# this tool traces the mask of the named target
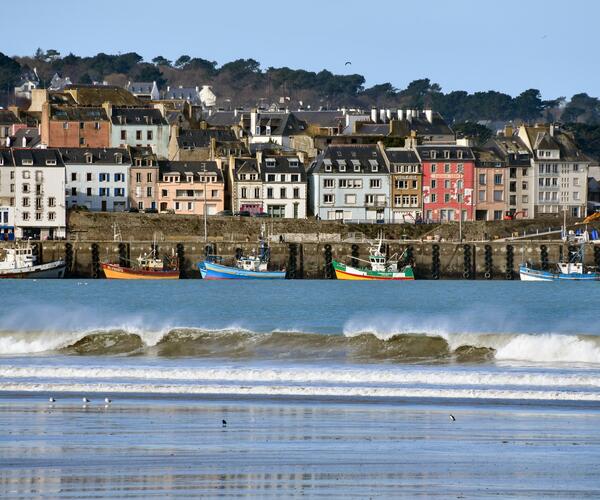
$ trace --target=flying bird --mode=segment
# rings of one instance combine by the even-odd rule
[[[348,66],[353,64],[349,61],[346,61],[345,64],[345,66]]]

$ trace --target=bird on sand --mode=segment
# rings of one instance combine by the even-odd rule
[[[87,397],[83,397],[82,400],[84,404],[89,403],[90,403],[90,401]]]
[[[104,400],[105,403],[107,404],[111,404],[112,402],[113,401],[109,398],[107,396]]]
[[[455,421],[457,419],[453,416],[455,415],[450,414],[449,417],[451,421]]]
[[[227,426],[227,422],[224,418],[222,421],[222,427],[226,427]]]
[[[53,397],[49,397],[49,402],[52,403],[56,402],[56,399]]]

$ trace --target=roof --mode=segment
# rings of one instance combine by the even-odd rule
[[[191,173],[198,176],[204,175],[204,173],[217,174],[217,181],[223,181],[223,175],[221,170],[215,161],[160,161],[159,164],[161,179],[165,174],[174,173],[178,173],[183,175]]]
[[[151,94],[154,86],[154,82],[128,82],[126,89],[130,92],[136,94]]]
[[[472,149],[466,146],[446,145],[429,144],[425,145],[417,146],[418,154],[422,161],[433,161],[444,162],[444,160],[457,161],[473,161],[474,157]],[[436,155],[433,159],[431,152],[435,151]],[[446,157],[446,152],[448,153],[448,157]]]
[[[488,140],[484,146],[487,148],[492,148],[498,156],[510,166],[526,167],[530,166],[531,153],[520,137],[516,136],[509,136],[499,135]]]
[[[15,166],[29,166],[31,165],[23,164],[24,161],[31,161],[33,162],[31,166],[37,167],[45,166],[46,167],[50,166],[63,167],[64,166],[59,149],[41,149],[19,148],[13,148],[12,151],[15,162]]]
[[[206,121],[209,125],[214,126],[229,126],[238,125],[240,121],[240,115],[235,113],[234,111],[216,111],[206,117]]]
[[[18,129],[15,133],[11,138],[11,144],[14,146],[23,147],[27,147],[31,148],[36,147],[41,143],[41,138],[38,127],[27,127]],[[22,143],[25,138],[25,144]]]
[[[242,173],[255,173],[259,174],[260,172],[256,159],[252,158],[236,158],[235,161],[234,172],[236,176]]]
[[[312,125],[323,128],[337,128],[345,125],[345,119],[342,111],[335,110],[327,111],[307,111],[303,110],[301,111],[294,111],[293,114],[297,118],[305,122],[309,125]]]
[[[129,164],[130,160],[129,151],[124,148],[72,148],[68,149],[60,149],[65,164],[81,164],[90,163],[87,158],[91,157],[91,163],[98,164],[119,164],[124,163]],[[119,154],[121,159],[118,162]]]
[[[415,151],[407,149],[399,148],[385,148],[385,154],[388,159],[390,163],[421,163]]]
[[[81,107],[67,106],[51,105],[50,114],[52,120],[63,121],[108,121],[108,117],[104,108],[100,107]]]
[[[266,180],[266,175],[274,173],[283,174],[281,173],[300,174],[300,181],[306,181],[306,171],[303,164],[297,156],[279,156],[265,155],[262,160],[261,167],[261,177],[263,181]]]
[[[114,106],[142,106],[143,102],[128,91],[120,87],[99,85],[70,85],[65,87],[64,91],[71,94],[79,106],[100,106],[106,102],[110,102]]]
[[[238,140],[234,132],[230,129],[213,129],[203,129],[199,130],[181,129],[177,138],[178,146],[181,148],[205,148],[210,146],[210,142],[213,137],[218,142],[233,142]]]
[[[167,121],[164,118],[159,110],[155,108],[123,108],[113,107],[112,110],[111,121],[113,125],[168,125]]]
[[[14,166],[14,163],[11,150],[10,148],[0,148],[0,165],[5,166]]]
[[[270,135],[275,136],[287,136],[304,133],[306,129],[306,123],[298,119],[293,113],[283,112],[258,112],[257,119],[257,126],[264,127],[270,127]],[[263,135],[262,130],[261,129],[261,134],[255,134],[255,130],[250,131],[251,135]]]
[[[475,159],[477,167],[496,167],[500,166],[502,167],[506,166],[505,160],[501,155],[497,153],[495,149],[490,147],[473,147],[472,149]]]
[[[329,145],[313,167],[313,172],[328,172],[354,174],[360,173],[364,174],[381,173],[389,173],[384,159],[378,146],[369,144],[370,145]]]
[[[199,93],[199,89],[196,87],[184,87],[181,86],[177,87],[172,87],[168,88],[164,95],[164,99],[173,99],[186,100],[195,103],[200,104],[201,101]]]
[[[5,109],[0,109],[0,125],[11,125],[17,123],[21,123],[21,122],[13,112],[9,110]]]

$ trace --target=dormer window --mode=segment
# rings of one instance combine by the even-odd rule
[[[360,161],[356,160],[351,160],[353,167],[354,172],[360,172],[361,168],[361,166]]]
[[[86,163],[91,164],[93,162],[93,158],[91,154],[90,153],[86,153],[85,155]]]
[[[463,157],[463,151],[458,149],[457,154],[458,159],[462,159]]]
[[[116,153],[115,156],[115,162],[118,164],[122,164],[123,162],[123,155],[119,153]]]
[[[325,159],[323,160],[324,170],[326,172],[331,172],[332,170],[332,165],[331,160],[327,159]]]
[[[276,166],[276,162],[274,158],[267,158],[265,162],[267,167],[269,167],[271,168]]]
[[[267,125],[266,128],[265,134],[267,135],[271,135],[271,127]]]
[[[294,158],[290,158],[292,159],[289,159],[289,166],[293,168],[297,168],[299,164],[298,159]]]
[[[31,159],[23,159],[22,161],[22,165],[30,166],[33,165],[33,160]]]
[[[46,165],[49,166],[55,166],[57,163],[56,159],[47,159],[45,162]]]
[[[369,163],[371,167],[371,171],[374,172],[378,172],[379,166],[377,161],[375,160],[369,160]]]
[[[444,157],[445,159],[449,159],[450,157],[450,151],[445,150],[444,153]]]
[[[0,166],[4,165],[4,160],[2,156],[0,156]]]
[[[255,131],[255,135],[257,135],[257,136],[261,134],[260,126],[256,126]]]
[[[437,155],[437,154],[435,150],[431,150],[430,153],[430,158],[432,159],[436,159]]]
[[[186,178],[186,182],[189,183],[193,183],[193,175],[187,175]],[[203,183],[204,180],[205,179],[201,179]]]
[[[345,172],[346,170],[346,161],[344,160],[338,160],[338,165],[340,173],[341,172]]]

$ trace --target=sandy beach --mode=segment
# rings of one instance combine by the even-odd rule
[[[0,401],[0,495],[4,498],[89,498],[101,496],[134,498],[244,496],[277,497],[285,496],[384,497],[437,497],[442,498],[507,497],[598,498],[600,465],[600,406],[579,405],[487,403],[478,405],[435,401],[328,401],[293,399],[224,399],[131,395],[120,395],[107,407],[99,396],[84,408],[78,394],[62,394],[53,405],[48,403],[43,393],[4,394]]]

